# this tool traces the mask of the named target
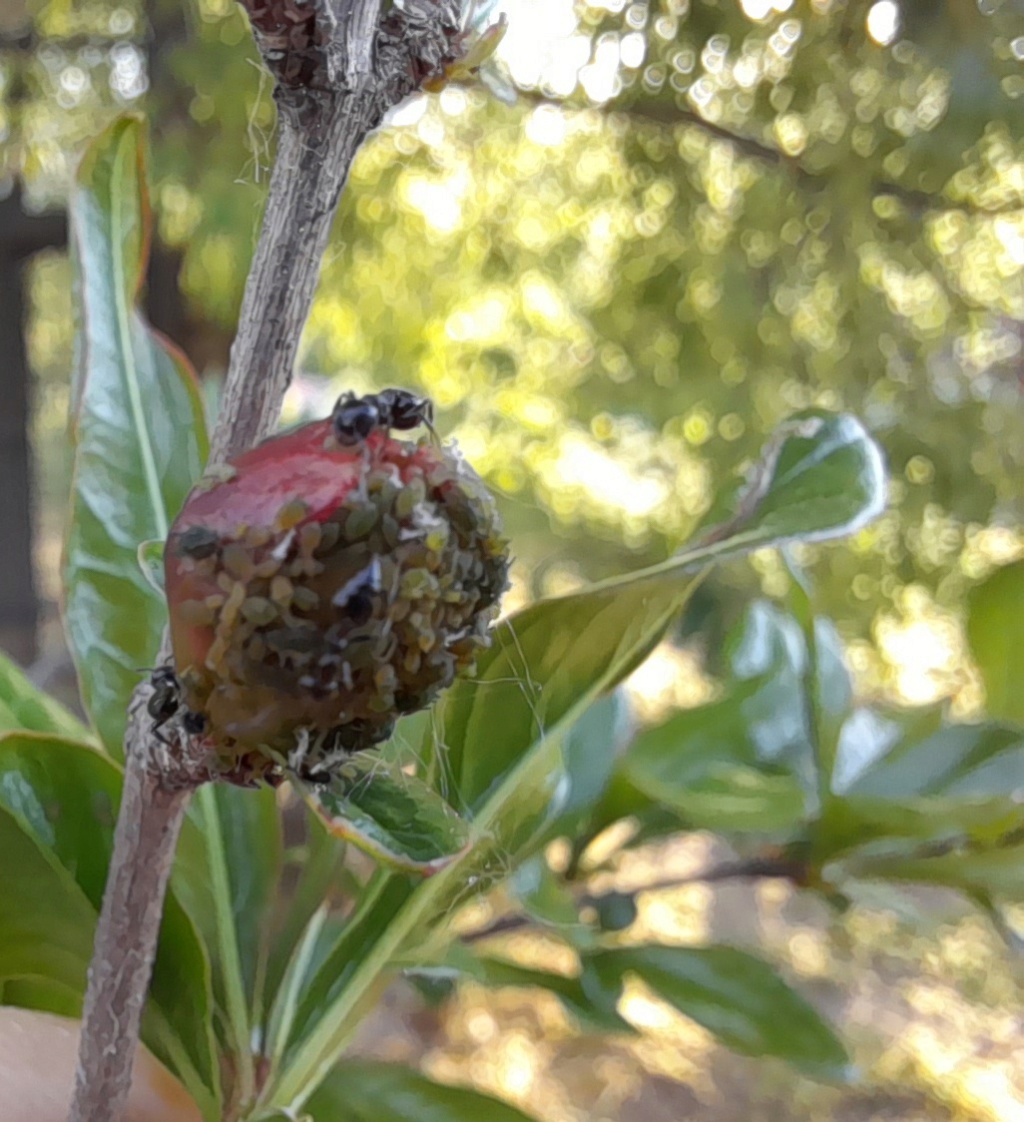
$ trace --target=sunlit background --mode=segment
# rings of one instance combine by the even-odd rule
[[[667,556],[693,532],[781,418],[806,405],[851,409],[884,444],[892,476],[889,511],[844,547],[802,548],[821,611],[836,619],[862,696],[897,706],[943,705],[960,718],[982,712],[985,696],[964,649],[964,597],[993,568],[1022,556],[1021,499],[1024,461],[1024,5],[1023,0],[648,0],[509,0],[477,6],[481,26],[507,14],[508,33],[476,82],[411,100],[363,148],[344,199],[284,420],[325,413],[342,387],[419,386],[436,401],[439,422],[500,494],[517,559],[509,606]],[[624,1013],[657,1033],[631,1042],[585,1036],[536,995],[467,991],[438,1010],[399,990],[364,1034],[364,1046],[389,1057],[416,1058],[437,1077],[476,1081],[550,1119],[1024,1119],[1023,987],[992,932],[943,895],[922,903],[932,928],[905,925],[893,899],[865,900],[839,921],[783,889],[703,886],[643,896],[641,920],[668,942],[706,935],[770,949],[845,1028],[878,1090],[838,1092],[727,1053],[643,991],[630,992]],[[214,413],[274,143],[272,103],[240,13],[230,0],[49,2],[0,19],[0,173],[33,213],[60,206],[81,145],[114,114],[135,107],[152,118],[158,251],[151,284],[151,316],[193,357]],[[55,689],[69,688],[56,604],[68,453],[65,431],[73,330],[67,258],[60,247],[39,251],[29,265],[35,561],[42,612],[35,677]],[[649,720],[716,695],[719,639],[754,594],[784,598],[791,577],[774,553],[714,574],[678,631],[628,683],[639,717]],[[635,855],[620,878],[705,867],[719,843],[703,834]],[[557,968],[561,947],[521,938],[508,953]]]

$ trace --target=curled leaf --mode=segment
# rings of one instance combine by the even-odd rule
[[[430,876],[456,861],[466,849],[469,836],[469,825],[435,792],[423,782],[374,758],[353,757],[324,785],[310,786],[295,780],[307,803],[331,834],[350,842],[382,863],[400,871]]]

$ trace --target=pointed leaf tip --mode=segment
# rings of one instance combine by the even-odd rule
[[[880,448],[855,416],[814,410],[798,414],[782,424],[766,445],[738,498],[736,515],[710,532],[711,541],[726,544],[729,552],[781,545],[797,541],[812,542],[832,539],[856,532],[884,511],[886,496],[886,472]]]

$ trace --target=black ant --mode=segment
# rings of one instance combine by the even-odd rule
[[[174,670],[167,665],[153,669],[150,679],[152,692],[147,702],[147,711],[153,720],[152,733],[163,743],[169,746],[170,742],[161,731],[163,727],[173,720],[182,710],[180,684]],[[185,710],[181,717],[181,727],[187,736],[197,736],[202,734],[206,727],[206,720],[202,713]]]
[[[351,392],[342,395],[334,406],[333,425],[334,435],[339,444],[350,446],[361,442],[377,429],[410,430],[424,424],[433,434],[433,404],[429,398],[416,395],[406,390],[392,388],[360,397]]]

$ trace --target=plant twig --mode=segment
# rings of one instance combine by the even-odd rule
[[[290,378],[338,200],[359,144],[391,108],[460,56],[459,0],[409,0],[381,16],[381,0],[316,0],[306,6],[308,41],[269,44],[264,29],[275,27],[294,0],[245,0],[267,63],[277,79],[278,144],[261,233],[247,285],[211,454],[216,463],[250,446],[273,429]],[[150,688],[147,682],[134,695],[127,734],[125,787],[85,1001],[79,1061],[69,1122],[119,1122],[123,1113],[155,951],[166,886],[183,817],[193,791],[214,776],[209,760],[190,756],[187,744],[164,747],[153,735],[145,710]],[[302,54],[299,67],[287,67],[292,46]],[[169,656],[165,639],[162,661]]]
[[[190,795],[186,789],[168,790],[147,766],[142,750],[132,750],[127,757],[124,785],[115,835],[112,861],[88,977],[74,1098],[70,1116],[71,1122],[98,1122],[118,1119],[128,1087],[162,914],[164,896],[179,833]]]
[[[602,905],[616,899],[624,899],[634,902],[643,893],[672,890],[697,884],[721,883],[732,880],[785,879],[800,883],[807,870],[802,863],[786,857],[763,857],[727,862],[688,876],[663,878],[626,890],[611,890],[596,894],[584,893],[577,898],[579,908],[595,908],[600,914]],[[512,913],[501,917],[482,927],[461,935],[461,943],[472,944],[490,938],[536,926],[536,919],[523,913]]]
[[[599,107],[605,114],[619,114],[634,121],[666,127],[691,126],[714,138],[728,143],[736,152],[788,173],[801,188],[816,194],[828,188],[835,171],[810,169],[800,158],[758,138],[709,120],[679,99],[635,97],[607,103]],[[872,197],[891,196],[904,205],[907,214],[915,218],[937,214],[957,212],[972,218],[985,219],[1007,214],[1019,214],[1024,208],[1020,195],[991,204],[968,198],[956,199],[910,187],[888,179],[878,179],[871,184]],[[517,100],[524,104],[572,110],[587,108],[579,99],[562,99],[527,90],[517,90]]]

